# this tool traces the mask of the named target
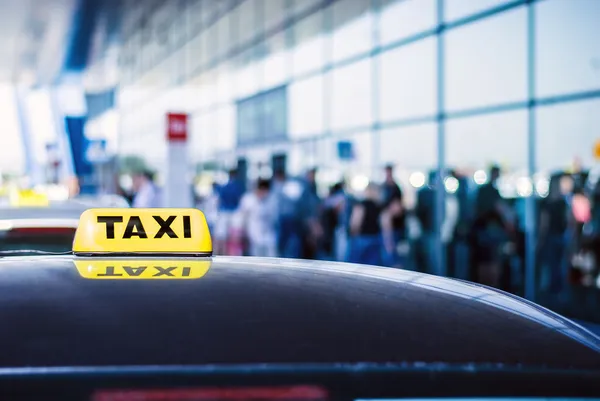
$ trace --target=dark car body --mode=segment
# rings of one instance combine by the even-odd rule
[[[276,383],[297,384],[317,384],[327,387],[338,398],[429,395],[565,395],[596,394],[600,377],[600,339],[571,321],[517,297],[469,283],[407,271],[350,264],[279,259],[214,257],[208,271],[201,278],[185,280],[95,280],[82,277],[73,261],[97,258],[55,257],[0,258],[0,339],[4,346],[0,356],[0,386],[14,386],[22,391],[33,391],[30,382],[45,388],[54,384],[73,388],[164,385]],[[132,265],[152,265],[155,261],[132,257]]]

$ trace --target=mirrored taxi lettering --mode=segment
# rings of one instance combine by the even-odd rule
[[[120,268],[113,266],[106,266],[104,273],[98,273],[97,277],[121,277],[125,275],[132,277],[139,277],[149,268],[155,270],[151,273],[153,277],[167,276],[170,277],[190,277],[191,267],[184,267],[172,266],[168,267],[156,266],[140,266],[136,267],[128,266],[120,266]],[[180,271],[176,271],[179,267]]]
[[[188,260],[175,260],[153,259],[137,260],[137,261],[113,259],[76,259],[73,261],[77,270],[82,277],[89,279],[110,279],[114,280],[129,279],[139,279],[143,280],[152,279],[197,279],[203,277],[210,268],[211,262],[209,259]]]
[[[129,239],[135,237],[143,239],[147,239],[148,235],[141,218],[135,215],[129,217],[123,234],[120,239]],[[165,236],[174,239],[180,238],[172,227],[178,216],[169,216],[163,219],[161,216],[153,215],[153,221],[158,224],[159,228],[155,235],[151,238],[159,239]],[[115,237],[115,225],[125,222],[122,216],[97,216],[97,222],[105,224],[106,239],[119,239]],[[183,238],[192,238],[191,227],[191,220],[190,216],[181,216]],[[148,225],[148,221],[144,224]]]

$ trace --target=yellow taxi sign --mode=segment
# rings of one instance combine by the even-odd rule
[[[107,259],[99,260],[91,258],[78,258],[73,261],[80,276],[86,279],[125,280],[140,280],[156,279],[160,280],[169,279],[198,279],[203,277],[209,269],[211,264],[210,260],[206,259],[182,259],[178,260],[160,259]]]
[[[73,253],[78,254],[131,254],[135,253],[150,254],[184,254],[208,256],[212,254],[212,243],[207,223],[204,214],[199,210],[195,209],[155,208],[157,209],[131,208],[124,209],[113,208],[109,209],[88,209],[81,215],[79,224],[73,241]]]

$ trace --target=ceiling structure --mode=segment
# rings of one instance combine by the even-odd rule
[[[66,52],[69,46],[73,17],[76,10],[77,0],[0,0],[0,81],[30,86],[47,84],[52,83],[63,67]]]
[[[110,48],[109,43],[115,43],[115,32],[118,28],[119,0],[0,0],[0,82],[18,84],[27,86],[48,85],[58,82],[63,73],[82,73],[90,66],[91,61],[105,58],[105,49]],[[106,32],[98,33],[99,29]],[[112,54],[111,59],[117,58]]]

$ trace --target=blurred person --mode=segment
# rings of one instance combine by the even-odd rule
[[[329,260],[336,260],[336,243],[339,239],[337,235],[338,229],[341,223],[340,218],[345,199],[345,196],[342,182],[338,182],[330,188],[330,192],[324,201],[323,210],[321,216],[321,224],[323,228],[323,239],[321,242],[321,250],[326,258]]]
[[[569,206],[571,194],[573,187],[573,180],[568,176],[562,176],[559,180],[559,187],[553,189],[541,205],[539,238],[541,249],[541,261],[542,267],[548,271],[550,279],[549,288],[551,292],[558,293],[563,289],[567,280],[568,266],[568,249],[570,238],[569,229],[573,222],[569,215]]]
[[[214,234],[215,243],[214,250],[215,254],[226,254],[227,242],[231,226],[232,217],[237,211],[244,192],[243,186],[239,181],[237,177],[237,170],[231,169],[228,173],[228,182],[219,189],[218,194],[218,216]]]
[[[240,203],[239,213],[241,217],[241,224],[244,228],[249,247],[249,253],[251,256],[272,257],[276,257],[276,234],[277,210],[275,200],[270,191],[271,184],[269,180],[260,177],[257,182],[254,190],[244,195]]]
[[[338,261],[347,261],[348,257],[348,245],[350,232],[349,227],[349,223],[352,210],[356,200],[347,192],[346,187],[347,183],[343,180],[339,182],[339,190],[332,201],[336,210],[338,215],[337,220],[337,225],[335,230],[334,247],[334,259]]]
[[[383,244],[383,261],[386,266],[393,267],[406,267],[409,251],[406,233],[406,215],[401,196],[396,195],[390,199],[382,213],[381,223]]]
[[[362,264],[377,265],[381,265],[381,202],[380,189],[375,183],[369,183],[365,190],[365,195],[364,199],[353,206],[350,218],[350,228],[351,236],[349,246],[349,262]]]
[[[382,185],[382,202],[385,208],[393,200],[399,200],[401,203],[403,200],[403,193],[400,187],[396,182],[393,175],[394,171],[393,172],[394,166],[390,164],[384,167],[384,171],[385,177],[384,182]]]
[[[570,215],[573,220],[573,228],[570,240],[570,259],[575,259],[578,265],[585,266],[590,264],[588,261],[592,255],[588,251],[589,245],[588,240],[588,236],[584,234],[583,230],[592,220],[592,206],[590,200],[585,194],[581,186],[575,186],[569,203],[570,209]]]
[[[450,274],[454,277],[461,279],[468,279],[469,275],[469,238],[473,215],[472,211],[473,209],[470,195],[469,182],[468,178],[462,173],[452,169],[451,176],[457,179],[459,185],[455,195],[458,206],[458,213],[453,236],[448,248],[448,266]]]
[[[417,204],[415,210],[415,214],[421,225],[421,236],[417,242],[417,251],[418,265],[423,266],[427,273],[441,275],[441,264],[439,258],[439,250],[436,249],[438,232],[440,236],[443,247],[442,252],[447,255],[449,246],[453,239],[459,217],[459,203],[455,194],[446,193],[442,219],[438,230],[436,218],[437,191],[445,191],[445,186],[440,180],[437,171],[430,171],[428,179],[428,184],[420,189],[417,193]]]
[[[471,239],[473,255],[472,274],[473,281],[491,286],[498,287],[502,281],[503,265],[501,258],[503,248],[509,240],[513,228],[513,222],[506,219],[510,209],[501,196],[497,187],[497,183],[500,176],[500,167],[493,165],[489,173],[489,182],[481,186],[476,194],[475,205],[475,218],[473,226]]]
[[[272,189],[273,195],[276,201],[278,218],[277,229],[277,248],[278,256],[289,258],[299,258],[301,254],[301,241],[302,233],[300,216],[299,218],[297,207],[299,199],[302,194],[302,185],[295,180],[288,179],[285,173],[281,168],[274,172]]]
[[[80,193],[80,188],[79,181],[78,177],[74,176],[73,177],[69,177],[66,181],[65,185],[67,189],[69,198],[73,198],[77,197]]]
[[[162,207],[162,195],[160,190],[156,185],[154,181],[155,177],[155,174],[149,170],[144,170],[144,171],[136,173],[132,177],[132,185],[134,194],[132,203],[132,207],[137,208],[155,208]]]
[[[205,215],[210,232],[214,232],[218,221],[218,211],[219,195],[218,197],[219,188],[218,184],[214,181],[211,187],[211,191],[207,194],[203,196],[198,196],[194,190],[194,194],[197,199],[197,207],[202,210]]]
[[[436,181],[437,172],[429,172],[428,183],[418,190],[415,210],[415,214],[420,224],[421,234],[417,241],[416,264],[420,270],[432,274],[437,271],[437,262],[435,249],[436,233],[435,218],[436,214],[435,180]]]
[[[298,210],[300,219],[301,239],[302,246],[301,257],[305,259],[316,259],[318,252],[318,244],[322,236],[322,229],[319,218],[320,214],[321,199],[319,197],[317,190],[316,178],[317,168],[311,168],[306,174],[303,186],[302,194],[298,201]]]

